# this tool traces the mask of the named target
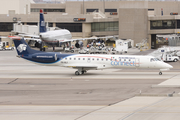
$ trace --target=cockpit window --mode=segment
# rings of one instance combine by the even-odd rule
[[[154,58],[152,58],[151,57],[150,62],[153,62],[154,60]]]
[[[151,62],[156,61],[162,61],[158,58],[151,58],[150,60]]]
[[[157,59],[156,57],[157,61],[161,61],[158,57]]]

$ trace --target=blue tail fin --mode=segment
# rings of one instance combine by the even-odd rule
[[[41,33],[46,32],[46,27],[44,19],[43,11],[40,9],[40,15],[39,28],[39,32]]]
[[[28,44],[25,42],[24,38],[19,38],[21,37],[17,38],[18,37],[14,38],[10,37],[13,39],[18,55],[25,55],[37,53],[42,52],[40,51],[34,50],[30,48]]]

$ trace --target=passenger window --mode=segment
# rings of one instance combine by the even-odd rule
[[[85,58],[82,59],[85,60]]]
[[[108,61],[108,59],[105,60]]]
[[[67,58],[64,59],[67,60]]]
[[[109,60],[112,61],[112,59]]]
[[[76,58],[73,59],[76,60]]]
[[[71,58],[68,59],[71,60]]]
[[[80,60],[80,58],[77,59]]]
[[[103,62],[103,57],[102,60]]]
[[[121,59],[118,60],[121,61]]]
[[[97,57],[97,62],[99,60]]]
[[[123,60],[126,61],[126,59]]]
[[[91,59],[94,60],[94,58]]]
[[[128,60],[131,61],[131,59]]]

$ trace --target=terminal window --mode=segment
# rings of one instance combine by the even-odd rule
[[[158,20],[156,21],[150,21],[150,29],[175,29],[175,20]]]
[[[117,12],[117,9],[105,9],[105,12]]]
[[[98,12],[100,10],[98,9],[86,9],[86,12]]]
[[[93,32],[106,31],[118,31],[119,29],[119,27],[118,22],[94,22],[96,23],[92,23],[91,26],[91,31]]]
[[[0,31],[3,32],[9,32],[13,30],[13,23],[6,23],[2,22],[4,23],[0,23]]]
[[[180,29],[180,20],[177,20],[177,28]]]
[[[45,12],[65,12],[65,9],[41,9]],[[32,7],[31,12],[39,12],[41,8],[33,8]]]
[[[36,22],[30,22],[32,23],[27,23],[27,25],[38,25],[38,23]]]
[[[31,8],[31,12],[40,12],[40,8]]]
[[[48,23],[49,28],[50,27],[53,27],[53,23]]]
[[[82,23],[56,23],[56,27],[58,27],[62,29],[66,29],[70,31],[71,32],[82,32]]]
[[[65,9],[44,9],[44,12],[65,12]]]

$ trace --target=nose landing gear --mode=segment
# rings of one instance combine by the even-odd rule
[[[159,75],[162,75],[162,72],[160,70]]]

